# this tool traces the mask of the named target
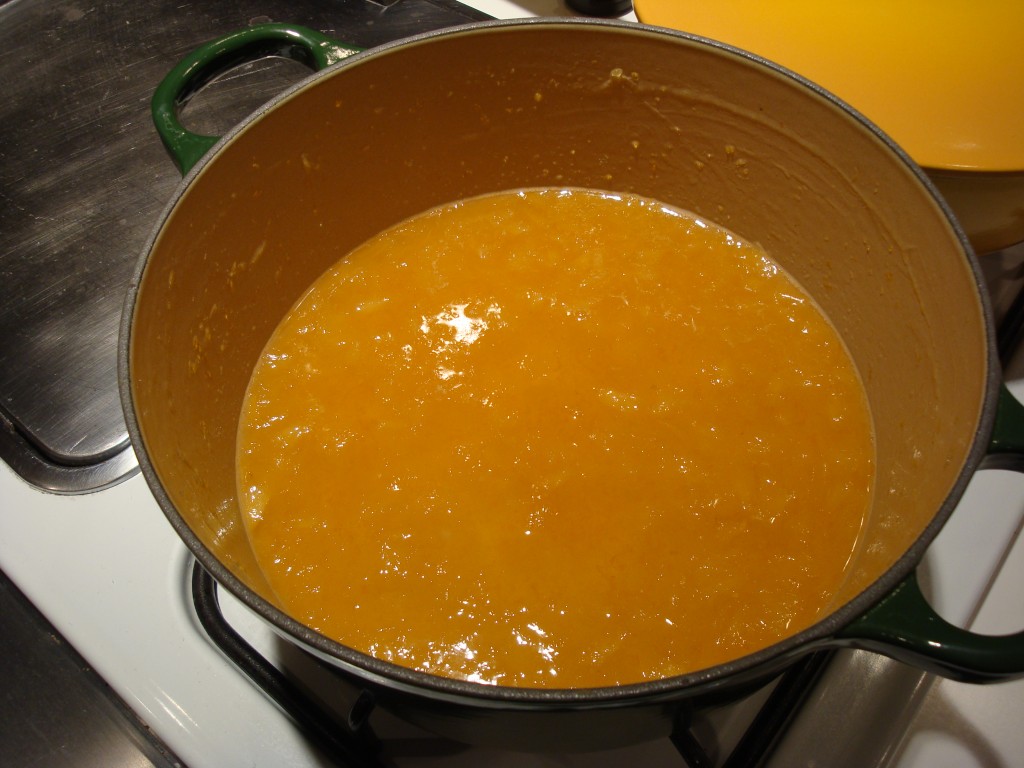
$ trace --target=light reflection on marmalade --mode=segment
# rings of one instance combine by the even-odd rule
[[[332,638],[381,659],[439,675],[497,685],[572,688],[632,683],[693,671],[749,654],[814,623],[842,582],[870,504],[874,467],[870,419],[859,379],[837,334],[812,302],[765,253],[706,221],[644,198],[580,190],[535,189],[492,195],[444,206],[394,227],[342,259],[317,282],[282,322],[253,373],[239,429],[238,483],[250,541],[271,585],[290,614]]]

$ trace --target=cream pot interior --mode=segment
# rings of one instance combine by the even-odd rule
[[[443,202],[517,186],[562,185],[634,192],[694,211],[763,246],[808,289],[835,323],[855,359],[868,393],[877,437],[878,484],[867,537],[837,606],[854,598],[899,562],[961,490],[974,458],[990,380],[990,335],[975,269],[960,233],[915,166],[876,132],[828,96],[774,68],[723,46],[633,25],[543,23],[486,25],[424,37],[363,53],[312,78],[236,132],[190,175],[157,232],[140,276],[129,324],[126,403],[146,473],[176,521],[245,588],[272,602],[244,536],[236,498],[234,467],[235,435],[242,397],[256,357],[280,318],[318,275],[357,244],[391,224]]]

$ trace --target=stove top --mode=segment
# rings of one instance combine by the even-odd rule
[[[31,483],[56,492],[87,492],[114,483],[137,469],[122,416],[116,377],[117,335],[125,289],[152,227],[180,179],[152,128],[148,102],[158,82],[184,55],[211,38],[260,21],[295,21],[336,36],[360,48],[425,31],[490,17],[452,0],[359,0],[355,2],[296,2],[240,0],[192,4],[155,0],[126,4],[107,0],[86,6],[71,0],[24,0],[0,6],[0,44],[3,48],[7,102],[0,120],[0,232],[5,233],[0,259],[0,417],[0,456]],[[308,72],[300,64],[274,60],[235,70],[187,106],[184,116],[196,130],[225,130]]]

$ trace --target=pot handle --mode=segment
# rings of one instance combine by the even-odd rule
[[[1024,678],[1024,631],[1004,636],[981,635],[950,624],[937,614],[922,594],[916,574],[912,573],[902,584],[868,611],[836,634],[837,645],[874,651],[933,673],[962,682],[985,683]],[[1003,385],[999,393],[995,423],[984,467],[1024,470],[1024,407]]]
[[[361,50],[342,44],[314,30],[297,25],[268,23],[254,26],[227,34],[203,45],[184,58],[165,76],[155,91],[151,101],[151,111],[157,132],[175,164],[184,176],[221,138],[197,134],[184,129],[179,119],[179,111],[197,91],[218,76],[231,68],[269,56],[279,56],[299,61],[316,72]]]

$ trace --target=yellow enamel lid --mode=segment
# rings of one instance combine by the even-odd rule
[[[845,100],[884,130],[921,165],[929,168],[992,171],[1024,171],[1024,0],[712,0],[634,0],[634,9],[640,22],[673,28],[733,45],[791,69]]]

